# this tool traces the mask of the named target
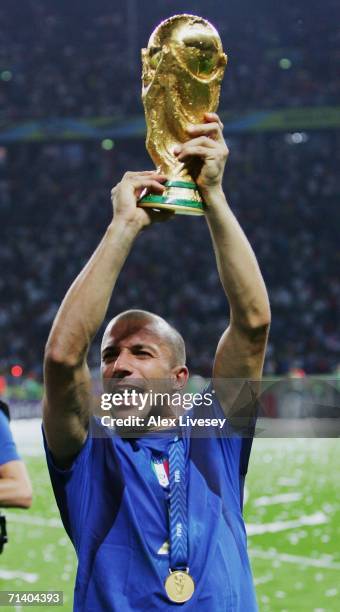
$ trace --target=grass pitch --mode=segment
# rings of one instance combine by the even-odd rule
[[[255,440],[246,485],[245,517],[248,530],[248,542],[260,612],[340,612],[340,441],[335,439],[325,440],[298,439],[282,440],[262,440]],[[0,558],[0,590],[64,590],[64,610],[71,611],[76,567],[75,553],[61,525],[43,456],[24,456],[33,482],[34,502],[30,511],[7,510],[9,542]],[[41,607],[30,606],[30,610],[41,610]],[[19,606],[7,610],[25,610]]]

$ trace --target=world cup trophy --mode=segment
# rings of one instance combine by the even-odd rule
[[[218,105],[221,85],[227,61],[218,32],[208,21],[200,17],[187,14],[173,16],[160,23],[152,33],[146,49],[142,49],[142,98],[145,112],[147,128],[146,147],[159,172],[168,176],[163,195],[146,194],[139,200],[139,206],[170,210],[182,214],[204,214],[204,204],[194,179],[197,168],[197,160],[184,164],[177,160],[174,150],[177,145],[188,140],[186,129],[189,124],[203,123],[205,112],[216,112]]]

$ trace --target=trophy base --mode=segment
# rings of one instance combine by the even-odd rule
[[[169,210],[175,212],[176,214],[199,215],[204,214],[204,203],[199,193],[197,185],[195,183],[186,181],[177,181],[176,180],[164,182],[165,190],[162,196],[149,194],[141,198],[138,202],[138,206],[145,208],[152,208],[162,210]]]

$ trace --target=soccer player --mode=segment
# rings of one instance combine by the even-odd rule
[[[6,403],[0,400],[0,507],[11,507],[30,508],[32,501],[32,490],[30,480],[25,466],[18,454],[9,425],[10,416],[9,409]]]
[[[168,436],[161,436],[162,424],[143,436],[106,435],[100,423],[92,416],[91,383],[86,358],[92,340],[104,319],[115,284],[134,241],[141,230],[167,214],[139,208],[136,203],[144,189],[162,195],[166,178],[153,171],[127,172],[112,191],[113,219],[98,247],[67,293],[54,322],[45,350],[45,391],[43,427],[48,465],[54,491],[65,528],[75,547],[79,560],[75,591],[74,611],[113,611],[122,612],[181,609],[200,612],[253,611],[257,609],[246,545],[246,537],[242,514],[242,494],[252,441],[239,435],[212,434],[205,438],[190,435],[184,428],[169,426]],[[176,149],[178,160],[185,162],[194,157],[200,161],[197,183],[206,204],[206,215],[221,281],[230,305],[230,321],[218,344],[212,371],[212,379],[257,379],[261,377],[270,321],[270,309],[266,289],[253,251],[226,200],[222,188],[222,180],[228,152],[218,114],[206,114],[204,123],[188,127],[188,141]],[[104,386],[110,381],[119,391],[146,390],[151,379],[168,380],[172,389],[183,389],[188,379],[183,338],[166,321],[151,313],[136,310],[119,314],[109,324],[102,339],[101,366]],[[235,406],[221,390],[211,404],[194,410],[198,416],[235,417]],[[131,414],[131,405],[117,407],[117,415]],[[155,408],[147,406],[147,414],[155,414]],[[167,407],[159,413],[168,417]]]

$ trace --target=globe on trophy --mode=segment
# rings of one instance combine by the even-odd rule
[[[221,84],[228,58],[223,51],[221,39],[216,29],[206,20],[200,17],[186,14],[173,16],[160,23],[152,33],[146,49],[142,49],[142,98],[144,106],[147,128],[146,147],[159,172],[166,175],[168,179],[165,184],[165,190],[162,195],[146,194],[139,201],[138,206],[169,210],[182,214],[204,214],[204,203],[194,179],[196,160],[185,164],[177,160],[174,150],[177,145],[188,140],[187,128],[189,124],[203,123],[205,112],[215,112],[218,106]]]

